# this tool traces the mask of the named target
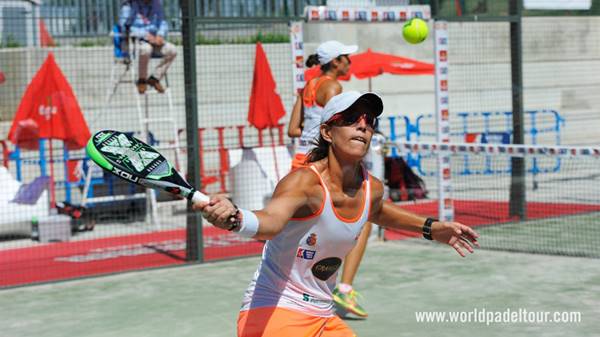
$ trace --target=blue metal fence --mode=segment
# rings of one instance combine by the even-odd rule
[[[467,142],[480,143],[511,143],[512,135],[512,111],[494,111],[492,112],[463,112],[457,113],[459,130],[450,132],[451,141],[461,143]],[[434,141],[436,136],[435,127],[435,120],[432,114],[419,115],[412,119],[406,115],[389,116],[389,137],[392,142],[401,139],[408,141]],[[525,133],[528,138],[528,143],[533,145],[538,144],[541,136],[546,136],[553,140],[553,145],[561,145],[561,133],[565,125],[565,120],[557,111],[548,109],[525,111],[526,119]],[[492,156],[486,156],[484,165],[476,168],[471,165],[470,155],[464,155],[462,169],[455,173],[463,176],[472,174],[485,175],[504,173],[509,173],[511,169],[510,159],[503,165],[498,165],[494,161]],[[561,159],[555,157],[551,163],[542,163],[534,157],[528,170],[531,174],[535,174],[560,171]],[[428,171],[423,164],[424,157],[419,154],[408,153],[406,157],[407,163],[418,171],[420,175],[429,176],[435,175],[433,171]],[[392,148],[391,156],[395,157],[399,155],[396,148]]]

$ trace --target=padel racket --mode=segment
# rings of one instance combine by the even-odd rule
[[[107,171],[126,181],[150,188],[162,189],[170,193],[181,196],[195,202],[209,202],[209,197],[193,188],[173,167],[166,158],[153,148],[136,138],[118,131],[103,130],[94,134],[90,139],[86,147],[87,153],[94,162]]]

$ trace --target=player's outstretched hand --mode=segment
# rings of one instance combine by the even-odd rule
[[[201,211],[203,217],[210,223],[219,228],[229,230],[235,222],[237,213],[237,207],[224,195],[215,195],[210,198],[209,202],[197,202],[193,204],[193,209]]]
[[[462,250],[465,249],[470,253],[474,252],[473,247],[479,247],[479,244],[477,240],[479,234],[469,227],[460,223],[454,222],[440,222],[434,222],[431,227],[431,235],[433,239],[439,242],[450,245],[452,247],[463,257],[467,254]]]

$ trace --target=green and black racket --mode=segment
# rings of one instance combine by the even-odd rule
[[[147,187],[161,189],[173,194],[181,196],[195,202],[209,202],[209,197],[193,188],[173,167],[166,158],[153,148],[136,138],[118,131],[103,130],[94,134],[90,139],[86,147],[87,153],[94,162],[107,171],[126,181]]]

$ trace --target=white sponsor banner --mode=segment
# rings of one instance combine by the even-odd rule
[[[307,21],[323,21],[346,22],[352,21],[365,22],[399,22],[406,21],[412,18],[418,17],[427,20],[431,19],[431,11],[429,5],[416,5],[412,6],[406,6],[350,7],[305,6],[305,17]]]
[[[592,1],[590,0],[524,0],[524,8],[530,10],[587,10],[591,9]]]
[[[296,93],[305,86],[304,71],[304,65],[305,59],[304,59],[303,36],[303,27],[301,21],[295,21],[290,23],[290,36],[292,52],[292,62],[293,84],[294,94]]]
[[[437,131],[437,142],[448,143],[450,139],[449,104],[448,83],[448,23],[444,21],[436,21],[434,25],[435,72],[436,121]],[[438,197],[438,215],[440,220],[447,221],[453,220],[454,212],[451,196],[451,180],[450,157],[446,154],[438,154],[438,184],[439,188]]]

